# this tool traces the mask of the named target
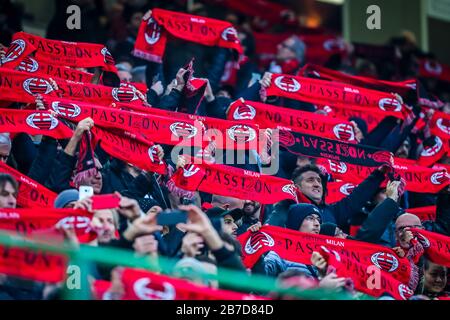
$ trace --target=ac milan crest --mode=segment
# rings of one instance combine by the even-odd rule
[[[253,233],[247,241],[244,248],[245,252],[250,255],[255,253],[264,246],[271,247],[273,247],[275,243],[272,237],[270,237],[267,233],[263,232],[255,232],[257,233]]]
[[[436,122],[437,127],[446,134],[449,135],[450,135],[450,119],[447,119],[439,118]]]
[[[274,82],[277,87],[284,91],[289,92],[296,92],[300,90],[301,88],[301,84],[295,79],[290,77],[284,76],[280,76],[276,78]]]
[[[381,163],[392,164],[391,162],[393,158],[392,159],[392,154],[388,151],[377,151],[372,155],[372,159],[377,162]]]
[[[193,164],[187,164],[183,169],[183,176],[186,178],[190,177],[194,175],[198,172],[199,172],[200,168],[197,166]]]
[[[246,142],[253,141],[256,137],[256,133],[254,129],[246,125],[236,125],[234,126],[233,126],[227,130],[228,134],[228,135],[233,141],[238,142]]]
[[[109,51],[106,47],[103,47],[101,50],[101,52],[104,57],[104,62],[109,65],[114,65],[115,63],[114,59]]]
[[[295,198],[297,197],[296,192],[296,188],[295,184],[288,184],[282,187],[282,191],[293,196]]]
[[[138,99],[138,97],[136,89],[133,85],[126,83],[121,83],[119,88],[113,88],[112,91],[112,95],[115,100],[121,102],[131,102]]]
[[[443,142],[442,141],[439,137],[435,136],[434,139],[434,143],[430,145],[425,145],[425,142],[424,144],[424,148],[422,152],[421,151],[421,156],[428,157],[434,156],[435,155],[440,152],[443,146]]]
[[[353,127],[349,124],[337,124],[333,129],[333,131],[335,135],[339,140],[346,141],[353,141],[355,138]]]
[[[444,171],[445,172],[437,172],[433,174],[430,178],[431,182],[436,185],[440,185],[443,184],[450,179],[450,175],[449,173]]]
[[[34,95],[35,94],[47,94],[53,91],[53,89],[51,85],[47,80],[39,78],[29,78],[25,80],[24,79],[23,86],[24,90],[30,94]]]
[[[340,192],[345,195],[347,196],[350,195],[353,191],[355,187],[355,185],[350,183],[346,183],[340,187]]]
[[[52,109],[57,113],[64,117],[75,118],[81,114],[81,110],[79,106],[73,103],[68,103],[56,101],[53,101],[51,105]]]
[[[384,98],[379,100],[379,108],[383,110],[384,111],[399,112],[402,110],[402,106],[400,102],[397,99],[393,98]]]
[[[236,29],[233,27],[228,27],[223,31],[221,36],[223,40],[230,42],[239,43],[239,39],[238,38]]]
[[[21,39],[17,39],[17,40],[12,41],[8,49],[5,54],[4,58],[1,60],[2,64],[10,62],[15,60],[20,57],[24,51],[26,46],[25,41]]]
[[[157,162],[161,164],[163,163],[161,159],[159,158],[158,154],[158,150],[156,146],[154,145],[155,146],[151,146],[148,150],[148,155],[150,159],[153,163]]]
[[[347,167],[345,163],[343,162],[335,162],[331,160],[327,160],[329,161],[329,166],[331,171],[336,173],[340,173],[342,174],[347,172]]]
[[[32,73],[36,72],[39,68],[39,65],[37,61],[30,57],[26,57],[23,61],[21,61],[18,67],[18,70]]]
[[[59,123],[57,119],[50,114],[49,113],[39,112],[35,112],[37,113],[30,114],[26,119],[26,123],[31,127],[35,129],[44,130],[51,130],[55,128],[58,124]]]
[[[417,232],[414,232],[414,235],[417,239],[422,245],[425,249],[429,248],[431,245],[430,241],[424,236],[421,234]]]
[[[426,60],[424,65],[427,72],[428,72],[435,75],[440,75],[443,71],[442,65],[435,61]]]
[[[197,128],[190,124],[183,122],[176,122],[172,124],[171,123],[170,128],[171,132],[177,137],[181,137],[189,139],[190,138],[194,137],[197,133]]]
[[[57,227],[60,227],[64,229],[71,228],[75,228],[73,229],[83,231],[87,234],[90,230],[91,219],[89,217],[79,216],[70,216],[59,220],[56,224]]]
[[[254,119],[256,115],[256,111],[252,106],[245,104],[240,104],[235,110],[233,114],[233,119],[236,120],[249,120]]]
[[[159,41],[161,34],[161,28],[159,24],[152,18],[150,18],[147,23],[147,26],[145,27],[144,36],[146,41],[149,45],[153,45],[157,42]]]
[[[281,145],[287,147],[293,146],[295,143],[295,138],[293,134],[289,131],[285,130],[279,130],[278,137],[278,139]]]
[[[400,284],[398,288],[398,291],[401,297],[405,300],[409,299],[414,293],[409,287],[403,284]]]
[[[175,300],[176,295],[176,291],[173,285],[167,282],[163,282],[162,284],[152,283],[151,279],[147,278],[141,278],[134,282],[133,289],[137,297],[142,300]]]
[[[388,272],[392,272],[396,270],[398,268],[399,264],[398,259],[393,255],[389,253],[381,252],[377,252],[371,256],[371,259],[372,263],[380,269]]]

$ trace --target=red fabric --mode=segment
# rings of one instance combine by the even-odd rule
[[[361,227],[362,226],[357,226],[351,225],[350,227],[349,234],[350,236],[355,237]]]
[[[158,158],[156,149],[153,143],[141,138],[136,137],[134,138],[108,131],[97,126],[91,129],[95,137],[100,143],[102,149],[111,156],[119,159],[123,161],[134,165],[141,169],[162,174],[166,174],[167,166],[163,160]]]
[[[237,168],[224,165],[202,163],[197,165],[192,158],[192,163],[188,164],[183,168],[179,168],[172,177],[171,179],[179,188],[190,191],[201,191],[226,196],[235,197],[240,199],[253,200],[265,204],[272,204],[287,199],[293,200],[297,201],[296,192],[296,187],[292,181]]]
[[[42,207],[47,208],[52,207],[55,199],[57,195],[56,194],[30,178],[16,170],[10,167],[2,162],[0,162],[0,172],[9,174],[14,177],[19,184],[19,190],[17,198],[17,202],[18,206],[25,208],[29,208]]]
[[[315,114],[266,104],[239,99],[230,105],[228,113],[228,119],[233,120],[253,120],[262,128],[288,128],[296,132],[317,135],[325,138],[338,140],[352,143],[356,143],[354,131],[352,125],[348,122],[343,120],[322,115]]]
[[[423,149],[417,162],[420,165],[428,167],[439,161],[445,154],[447,154],[450,149],[450,140],[444,140],[437,136],[431,136],[425,140],[424,139],[423,145]]]
[[[424,207],[410,208],[406,209],[406,212],[416,215],[422,221],[435,221],[436,217],[436,206],[428,206]]]
[[[5,101],[29,103],[35,102],[35,95],[37,94],[55,96],[55,92],[48,79],[47,75],[27,73],[4,68],[0,68],[0,99]]]
[[[46,111],[21,110],[9,109],[0,109],[0,132],[24,132],[33,135],[38,135],[40,134],[52,137],[56,139],[61,139],[70,138],[72,135],[72,130],[69,128],[59,120]]]
[[[44,210],[38,208],[20,209],[4,209],[0,209],[0,229],[11,231],[15,231],[19,234],[28,236],[39,230],[44,230],[53,229],[57,226],[64,227],[72,226],[76,234],[81,239],[85,239],[89,238],[91,242],[98,236],[91,228],[92,213],[83,210],[65,209],[59,209],[47,208]]]
[[[401,104],[393,94],[363,88],[341,83],[334,82],[280,74],[273,74],[271,84],[267,89],[267,96],[278,96],[298,100],[315,104],[327,105],[340,107],[355,106],[365,107],[369,113],[371,109],[394,111],[398,113],[400,118],[404,118],[408,111],[405,105]]]
[[[450,82],[450,66],[440,63],[439,62],[427,59],[421,59],[419,65],[419,74],[421,77],[428,78],[435,78],[441,80],[441,81]]]
[[[13,35],[13,39],[26,39],[36,47],[35,57],[38,61],[47,62],[47,63],[71,67],[82,67],[84,68],[99,67],[106,71],[117,73],[114,60],[105,45],[99,44],[76,42],[68,42],[56,40],[51,40],[27,33],[23,32],[19,32]]]
[[[444,236],[444,235],[420,229],[412,229],[413,234],[417,237],[418,241],[421,243],[425,250],[425,255],[433,262],[440,265],[450,268],[450,237]]]
[[[179,279],[143,270],[137,269],[125,268],[120,276],[124,287],[124,295],[121,300],[267,300],[267,298],[225,290],[211,288],[203,285],[193,283],[183,279]]]
[[[298,133],[285,130],[281,130],[274,134],[276,141],[279,141],[280,145],[292,154],[312,157],[317,158],[326,158],[369,167],[379,166],[383,164],[390,164],[391,158],[391,153],[387,151],[369,146],[352,144],[347,143],[311,135]]]
[[[412,91],[416,91],[417,81],[413,79],[400,82],[383,81],[381,80],[359,76],[353,76],[340,72],[317,65],[311,64],[306,64],[300,71],[298,75],[301,76],[319,76],[321,79],[333,81],[350,84],[356,86],[365,87],[369,89],[377,90],[387,92],[394,92],[402,95],[406,95]]]
[[[357,185],[351,183],[345,182],[330,182],[328,183],[327,184],[327,188],[326,203],[328,204],[332,204],[341,200],[351,194],[351,193]]]
[[[387,272],[383,271],[378,272],[379,278],[378,288],[373,278],[375,278],[374,273],[367,268],[371,265],[360,262],[352,256],[341,255],[334,251],[330,251],[326,248],[322,248],[320,252],[328,262],[328,268],[333,268],[335,271],[338,277],[351,278],[354,287],[357,291],[362,292],[374,297],[379,297],[386,293],[388,294],[397,300],[407,300],[415,293],[408,286],[396,279]],[[380,259],[389,259],[392,257],[384,257]]]
[[[17,67],[23,60],[36,50],[36,47],[32,44],[26,39],[13,39],[10,45],[6,51],[5,55],[0,61],[0,66],[4,68],[8,68],[13,69]]]
[[[90,83],[92,80],[94,74],[86,72],[81,71],[71,68],[67,67],[39,61],[29,56],[22,60],[17,68],[17,70],[25,72],[43,74],[50,76],[48,77],[57,78],[78,82]]]
[[[367,266],[377,263],[379,268],[389,273],[398,280],[405,283],[409,283],[411,272],[411,267],[409,261],[405,258],[398,257],[392,249],[385,247],[364,242],[337,238],[321,235],[304,233],[284,228],[265,225],[256,233],[247,232],[239,236],[238,239],[242,246],[243,263],[247,268],[251,268],[265,252],[272,251],[276,252],[282,259],[305,264],[310,265],[313,251],[318,251],[324,246],[330,250],[334,250],[343,256],[348,256]],[[384,262],[380,255],[392,261],[390,264]]]
[[[404,159],[394,158],[394,164],[395,171],[406,181],[406,191],[424,193],[422,192],[433,193],[437,193],[450,184],[450,178],[448,173],[443,170],[438,170],[416,165],[413,161],[409,161]],[[375,168],[365,167],[331,160],[319,159],[317,163],[325,168],[335,179],[339,179],[350,183],[359,184],[369,176]]]
[[[162,62],[162,58],[164,54],[168,34],[181,39],[202,44],[208,46],[217,46],[227,48],[234,49],[239,53],[243,53],[235,28],[230,23],[214,19],[177,12],[160,9],[153,9],[150,19],[142,21],[138,33],[133,52],[135,56],[148,60],[156,62]]]
[[[444,141],[450,139],[450,114],[447,114],[439,111],[435,111],[433,116],[431,120],[430,121],[430,130],[431,134],[438,136]]]

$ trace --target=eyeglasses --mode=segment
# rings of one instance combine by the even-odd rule
[[[402,226],[397,228],[396,231],[397,232],[403,232],[406,228],[410,228],[423,229],[423,226],[421,225],[408,225],[406,226]]]

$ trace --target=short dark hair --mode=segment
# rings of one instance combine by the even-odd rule
[[[316,173],[321,177],[322,181],[326,180],[326,178],[321,171],[318,166],[312,164],[308,164],[308,165],[303,166],[295,169],[292,176],[292,180],[296,183],[303,173],[311,171]]]
[[[8,182],[12,185],[15,191],[15,193],[18,193],[18,189],[19,187],[17,182],[11,175],[3,173],[0,173],[0,190],[4,190],[5,187]]]

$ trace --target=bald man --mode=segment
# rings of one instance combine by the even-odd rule
[[[218,207],[222,208],[226,210],[230,210],[237,209],[237,208],[242,209],[244,204],[244,200],[238,199],[237,198],[221,196],[217,195],[213,195],[212,198],[211,205],[214,207]]]
[[[412,233],[408,230],[404,230],[407,228],[415,228],[422,229],[423,227],[420,219],[415,215],[408,213],[406,213],[399,216],[395,222],[396,238],[402,248],[409,248],[410,244],[408,239],[412,238]]]

